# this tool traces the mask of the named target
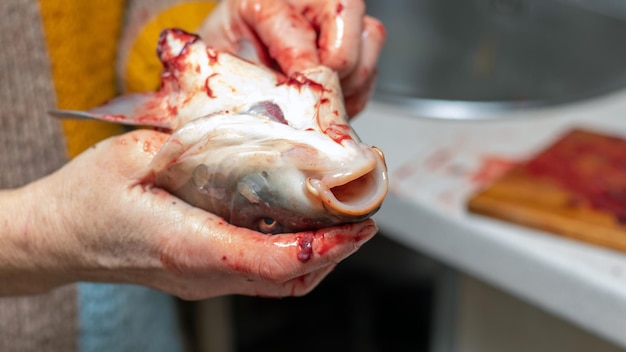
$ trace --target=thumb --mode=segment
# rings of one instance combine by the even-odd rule
[[[152,130],[143,129],[139,129],[108,139],[97,144],[82,154],[76,159],[85,158],[96,159],[99,167],[112,171],[124,178],[129,179],[143,180],[150,176],[151,172],[149,165],[169,136],[168,134]]]

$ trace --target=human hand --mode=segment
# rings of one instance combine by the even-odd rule
[[[274,296],[302,295],[314,288],[340,261],[355,251],[375,234],[376,228],[372,220],[311,232],[270,236],[227,224],[223,219],[187,204],[163,190],[150,186],[151,176],[148,165],[168,135],[154,131],[138,130],[99,143],[79,156],[55,173],[27,187],[29,203],[23,204],[26,222],[15,232],[22,244],[17,247],[28,252],[10,262],[19,269],[21,259],[28,268],[23,272],[39,276],[44,289],[75,281],[97,281],[135,283],[159,289],[186,299],[198,299],[227,294]],[[12,286],[3,283],[25,279],[29,275],[4,275],[0,266],[3,288],[21,287],[26,291],[38,291],[22,282]],[[3,258],[0,250],[0,264]]]
[[[375,66],[385,39],[385,31],[383,25],[377,20],[365,14],[365,3],[361,0],[223,0],[197,31],[206,43],[216,48],[236,53],[239,49],[242,40],[246,40],[254,46],[261,62],[269,66],[276,64],[286,75],[320,64],[328,66],[339,73],[348,114],[352,117],[364,108],[372,91],[376,74]]]

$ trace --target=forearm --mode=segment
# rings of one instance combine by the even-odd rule
[[[0,191],[0,296],[43,292],[70,281],[67,274],[69,262],[63,258],[69,248],[61,248],[62,244],[58,242],[59,234],[63,232],[60,219],[53,219],[50,215],[58,212],[58,205],[56,201],[42,194],[42,180],[17,189]]]

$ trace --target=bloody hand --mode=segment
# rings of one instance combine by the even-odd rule
[[[0,295],[41,292],[62,284],[79,281],[126,282],[153,287],[187,299],[198,299],[227,294],[240,294],[270,296],[303,295],[313,288],[342,260],[354,252],[375,234],[377,228],[371,220],[317,231],[270,236],[228,224],[223,219],[187,204],[163,190],[151,186],[150,162],[168,135],[153,131],[137,130],[102,142],[89,149],[55,173],[19,190],[8,192],[0,203],[2,209],[20,209],[14,216],[4,218],[2,242],[5,255],[0,255],[0,281],[5,282],[0,289]]]
[[[242,40],[250,42],[255,48],[260,60],[268,66],[278,66],[282,72],[288,75],[305,68],[321,64],[336,70],[340,76],[348,114],[354,116],[363,109],[373,88],[376,73],[375,66],[385,39],[385,31],[383,25],[377,20],[365,14],[364,0],[223,0],[198,31],[205,42],[217,48],[235,53],[239,50]]]

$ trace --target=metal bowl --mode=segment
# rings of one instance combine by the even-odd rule
[[[569,1],[541,0],[366,0],[367,11],[385,24],[387,31],[387,41],[379,62],[379,73],[374,99],[407,106],[422,116],[444,118],[477,118],[506,115],[502,111],[566,103],[599,95],[626,86],[626,15],[626,2],[607,0],[573,0]]]

